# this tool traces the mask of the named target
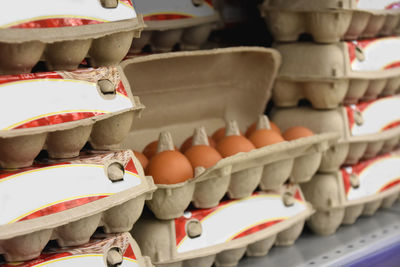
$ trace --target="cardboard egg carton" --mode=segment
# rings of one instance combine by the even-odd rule
[[[173,139],[173,143],[178,146],[188,137],[192,135],[195,128],[203,126],[209,135],[217,129],[224,126],[226,121],[233,121],[241,126],[242,132],[263,113],[266,104],[270,97],[270,90],[280,62],[279,54],[273,49],[240,47],[215,50],[161,54],[135,58],[122,62],[124,73],[131,85],[132,93],[139,96],[148,108],[143,113],[135,128],[124,142],[124,147],[141,151],[150,142],[158,139],[160,132],[169,132]],[[289,177],[295,183],[309,181],[319,167],[323,151],[336,142],[338,135],[332,132],[301,139],[272,145],[245,153],[241,153],[221,160],[213,167],[196,171],[195,178],[182,183],[170,185],[157,185],[158,189],[147,204],[159,219],[171,219],[180,217],[192,200],[196,207],[205,208],[216,206],[225,194],[234,199],[250,196],[259,185],[263,189],[278,189]]]
[[[155,187],[151,177],[145,177],[141,165],[130,150],[110,152],[83,152],[80,157],[65,161],[45,160],[38,162],[32,167],[24,169],[5,171],[1,171],[0,178],[0,240],[0,255],[3,254],[6,261],[24,261],[38,257],[44,248],[50,240],[56,240],[60,247],[77,246],[87,243],[98,227],[103,227],[105,233],[119,233],[129,231],[140,216],[146,199],[150,199]]]
[[[400,192],[400,150],[395,151],[360,163],[352,166],[342,168],[339,172],[328,174],[317,174],[316,177],[309,182],[301,185],[305,198],[312,203],[313,207],[318,211],[310,217],[308,224],[316,233],[326,235],[334,233],[341,224],[353,224],[360,215],[371,216],[381,207],[386,208],[391,207],[398,197]]]
[[[151,267],[153,266],[149,258],[142,255],[140,249],[129,233],[124,233],[120,234],[96,235],[87,244],[76,247],[65,248],[61,248],[54,246],[48,246],[37,259],[23,262],[17,262],[8,264],[0,261],[0,265],[4,267],[19,267],[44,266],[58,266],[62,263],[62,266],[69,266],[73,267],[78,266],[102,267],[107,266],[126,266]]]
[[[284,246],[292,245],[301,233],[306,219],[313,213],[311,205],[305,201],[299,187],[295,185],[286,185],[278,191],[258,192],[247,198],[239,200],[229,200],[221,203],[216,207],[208,209],[190,209],[182,216],[173,220],[158,220],[149,215],[141,218],[133,230],[132,235],[138,243],[144,255],[149,256],[155,266],[193,267],[197,266],[205,267],[212,266],[214,262],[216,266],[236,266],[239,260],[245,253],[249,256],[265,256],[274,244]]]
[[[400,17],[400,13],[398,3],[393,0],[329,0],[325,1],[315,0],[297,0],[291,1],[289,6],[288,1],[280,0],[265,0],[260,7],[261,12],[275,40],[282,42],[290,42],[297,41],[300,35],[304,33],[312,35],[313,39],[319,43],[337,43],[340,39],[353,40],[360,38],[369,38],[384,35],[391,35],[397,32]]]
[[[303,125],[309,128],[316,133],[333,132],[339,133],[341,137],[337,143],[324,152],[319,170],[323,172],[330,172],[335,171],[343,164],[355,164],[363,159],[370,159],[382,153],[392,151],[400,142],[400,95],[386,97],[368,102],[336,108],[331,110],[316,110],[306,107],[283,109],[278,109],[273,112],[272,119],[283,131],[292,126],[297,125]]]
[[[97,1],[87,0],[78,1],[64,0],[53,1],[49,0],[43,0],[39,3],[28,0],[17,1],[11,1],[0,10],[0,74],[11,74],[28,73],[39,60],[45,60],[49,70],[75,70],[84,58],[88,56],[93,66],[106,66],[118,64],[125,56],[129,50],[133,39],[139,37],[141,31],[145,26],[141,15],[137,15],[131,0],[101,0]]]
[[[64,71],[28,74],[0,76],[0,90],[3,96],[0,101],[0,112],[5,115],[0,117],[0,168],[18,168],[30,166],[35,158],[42,149],[46,149],[52,158],[69,158],[77,156],[84,145],[89,141],[94,149],[105,150],[117,148],[129,131],[134,119],[144,107],[138,98],[132,95],[128,84],[121,75],[119,67],[104,67],[95,69],[87,69],[68,72]]]
[[[398,63],[400,56],[398,48],[400,44],[400,37],[386,37],[381,38],[350,42],[343,42],[332,44],[297,43],[275,45],[282,56],[282,66],[275,85],[273,98],[276,105],[280,107],[292,107],[297,106],[299,100],[306,99],[311,102],[313,107],[319,109],[327,109],[334,108],[341,104],[355,104],[361,101],[367,101],[375,99],[380,96],[392,95],[400,91],[400,69]]]
[[[171,0],[167,1],[159,0],[134,0],[139,13],[143,15],[147,27],[143,31],[140,38],[134,40],[132,45],[131,52],[136,53],[140,52],[146,45],[151,45],[153,52],[170,52],[176,44],[180,44],[181,50],[195,50],[200,48],[207,40],[212,30],[220,19],[218,13],[214,7],[212,0]]]

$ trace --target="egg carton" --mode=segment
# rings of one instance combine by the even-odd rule
[[[400,142],[400,95],[395,95],[355,105],[350,105],[330,110],[315,110],[307,107],[283,109],[276,109],[273,113],[272,120],[283,130],[296,125],[303,125],[309,128],[316,133],[332,132],[336,132],[341,135],[341,139],[334,145],[324,152],[319,170],[322,172],[330,172],[337,171],[342,164],[355,164],[363,159],[370,159],[382,153],[389,152],[396,148]]]
[[[331,109],[343,104],[355,104],[361,101],[369,101],[381,96],[393,95],[400,92],[400,70],[399,66],[400,54],[398,48],[400,44],[400,37],[386,37],[350,42],[342,42],[334,44],[327,44],[301,43],[276,45],[282,56],[282,66],[275,85],[273,95],[274,103],[280,107],[292,107],[297,106],[299,100],[306,99],[317,109]]]
[[[265,0],[260,7],[261,12],[275,40],[282,42],[292,42],[297,41],[300,35],[304,33],[311,35],[316,42],[321,43],[335,43],[342,39],[349,40],[355,40],[361,38],[369,38],[384,35],[391,35],[397,32],[400,16],[400,12],[398,2],[394,0],[331,0],[327,1],[313,0],[297,0],[291,1],[290,5],[285,0]]]
[[[228,200],[211,209],[193,209],[186,211],[184,215],[173,220],[158,220],[150,216],[145,216],[141,218],[131,233],[141,248],[144,255],[149,256],[155,266],[172,267],[186,266],[191,267],[197,266],[206,267],[215,263],[215,266],[236,266],[241,257],[246,253],[250,256],[265,256],[274,244],[284,246],[292,245],[301,233],[306,219],[314,212],[310,204],[306,202],[298,186],[293,184],[282,187],[279,191],[259,192],[247,198],[239,200]]]
[[[118,64],[128,52],[133,39],[139,37],[144,25],[142,15],[137,15],[131,0],[102,0],[98,1],[88,0],[75,1],[71,0],[43,0],[38,3],[30,0],[23,0],[19,1],[11,1],[0,10],[0,74],[11,74],[28,73],[39,60],[44,59],[49,70],[75,70],[85,57],[89,55],[92,66],[106,66]]]
[[[141,214],[146,199],[150,199],[155,187],[151,177],[145,177],[141,165],[130,150],[110,152],[83,152],[80,157],[65,161],[45,160],[38,162],[32,167],[24,169],[5,171],[1,171],[0,178],[0,237],[0,255],[3,254],[6,261],[24,261],[38,257],[44,248],[50,240],[56,240],[60,247],[81,245],[87,243],[97,228],[101,226],[106,233],[117,233],[129,231]]]
[[[195,128],[203,125],[208,134],[225,125],[225,120],[235,119],[238,124],[245,126],[254,122],[263,111],[270,97],[270,91],[279,63],[279,55],[274,49],[260,48],[246,48],[242,47],[199,51],[161,54],[133,58],[121,63],[124,73],[131,85],[132,93],[139,96],[149,108],[137,122],[135,130],[131,132],[123,144],[125,148],[140,150],[147,144],[157,139],[160,132],[170,132],[176,145],[181,144],[187,137],[192,135]],[[246,153],[238,154],[222,160],[213,167],[206,170],[198,170],[194,179],[183,183],[171,185],[157,185],[158,189],[151,200],[146,203],[159,219],[171,219],[181,216],[192,200],[196,207],[209,208],[217,205],[227,191],[230,198],[243,198],[251,195],[259,184],[262,189],[278,189],[290,176],[293,182],[305,182],[312,178],[319,166],[322,153],[339,138],[336,133],[327,133],[293,141],[276,144]]]
[[[113,149],[118,147],[130,130],[133,120],[144,107],[137,97],[132,96],[129,86],[121,75],[119,67],[104,67],[95,69],[87,69],[68,72],[64,71],[0,76],[0,90],[3,96],[0,101],[0,113],[4,115],[0,119],[0,168],[18,168],[30,166],[35,158],[42,149],[46,149],[52,158],[70,158],[76,156],[88,140],[95,149],[104,150]]]
[[[317,233],[324,235],[333,234],[341,224],[353,224],[360,215],[371,216],[381,207],[386,208],[391,207],[398,197],[400,192],[400,150],[395,151],[360,163],[352,166],[342,168],[339,172],[328,174],[317,174],[316,177],[309,182],[301,185],[305,198],[312,203],[313,207],[317,210],[311,217],[307,224]]]
[[[124,233],[120,234],[111,234],[105,235],[97,234],[87,244],[77,247],[65,248],[61,248],[54,246],[47,247],[38,258],[30,261],[12,263],[8,264],[0,261],[0,265],[4,267],[14,267],[49,266],[69,266],[73,267],[78,266],[104,267],[111,266],[124,266],[147,267],[152,267],[151,261],[148,257],[142,256],[140,249],[129,233]]]
[[[159,0],[134,0],[139,13],[143,15],[147,27],[143,31],[140,38],[134,40],[132,45],[131,52],[136,53],[141,52],[146,45],[150,45],[153,52],[170,52],[176,44],[180,44],[181,50],[197,50],[206,42],[212,30],[220,20],[219,15],[213,5],[212,0],[171,0],[167,1]]]

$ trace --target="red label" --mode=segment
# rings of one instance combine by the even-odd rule
[[[190,220],[196,219],[201,222],[213,213],[227,205],[239,200],[227,200],[220,203],[217,207],[206,209],[200,209],[190,210],[191,215],[190,218],[183,216],[179,218],[175,219],[176,244],[178,247],[186,235],[186,225]],[[257,225],[239,234],[232,239],[235,239],[249,235],[262,230],[275,224],[280,222],[282,220],[273,221]],[[300,201],[304,201],[298,188],[295,188],[294,198]],[[256,192],[251,195],[256,196],[261,194]],[[292,187],[289,184],[288,187]]]
[[[27,22],[11,26],[10,28],[31,28],[29,29],[38,28],[49,28],[70,27],[88,25],[99,24],[104,22],[100,21],[94,20],[93,19],[71,18],[54,18],[50,19],[44,19],[32,21]]]
[[[379,156],[375,157],[375,158],[363,161],[350,167],[345,167],[341,169],[342,176],[346,195],[348,194],[351,188],[351,184],[350,179],[352,174],[354,174],[358,176],[367,168],[371,165],[383,159],[393,157],[393,154],[393,153],[397,153],[399,152],[395,152],[391,153],[389,153]],[[400,183],[400,181],[396,181],[387,185],[380,190],[380,191],[384,191]]]
[[[186,19],[191,18],[194,16],[183,14],[156,14],[152,15],[148,15],[144,17],[144,21],[156,21],[171,20]]]

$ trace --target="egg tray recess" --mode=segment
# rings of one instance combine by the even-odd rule
[[[97,234],[86,244],[78,247],[62,248],[51,245],[47,247],[37,259],[21,262],[8,264],[0,262],[1,265],[5,267],[15,266],[22,267],[30,267],[30,266],[51,264],[55,262],[66,264],[72,264],[76,266],[87,266],[88,264],[91,266],[118,266],[122,264],[137,264],[134,266],[143,267],[152,267],[151,261],[148,257],[142,256],[140,249],[135,241],[129,233],[123,233],[121,234]]]
[[[273,90],[273,101],[279,107],[296,107],[300,99],[307,99],[315,109],[330,109],[335,108],[342,104],[356,104],[363,101],[369,101],[382,96],[394,95],[400,91],[400,70],[396,63],[400,58],[398,47],[400,43],[400,37],[386,37],[350,42],[343,42],[332,44],[316,44],[310,43],[280,44],[275,46],[282,55],[282,66]]]
[[[355,40],[361,38],[371,38],[371,37],[392,35],[397,33],[400,16],[400,12],[397,5],[388,5],[388,1],[350,0],[330,0],[326,1],[312,0],[297,0],[291,1],[290,6],[285,0],[265,0],[260,7],[261,12],[275,40],[281,42],[292,42],[297,41],[300,35],[304,33],[310,34],[317,43],[335,43],[342,39],[347,40]],[[395,4],[395,0],[391,2]]]
[[[134,40],[132,45],[131,52],[136,53],[141,52],[146,45],[150,45],[153,52],[170,52],[176,44],[180,44],[180,50],[195,50],[200,48],[207,40],[212,30],[220,20],[219,15],[213,6],[212,1],[192,0],[172,0],[167,3],[161,0],[137,0],[135,2],[139,13],[143,15],[146,26],[140,37]]]
[[[342,164],[350,165],[358,163],[360,160],[372,158],[380,154],[389,152],[396,148],[400,142],[400,128],[397,123],[400,115],[399,95],[387,97],[360,104],[341,107],[330,110],[316,110],[306,107],[282,109],[277,109],[273,112],[272,119],[283,131],[292,126],[297,125],[303,125],[309,128],[316,133],[333,132],[338,132],[341,136],[338,142],[323,153],[321,164],[319,168],[319,172],[332,172],[337,171]]]
[[[157,139],[160,132],[170,132],[175,145],[180,145],[187,137],[192,135],[195,128],[203,126],[209,134],[224,125],[225,121],[236,120],[239,126],[245,127],[255,121],[264,110],[266,104],[270,97],[270,91],[280,60],[279,55],[274,49],[238,47],[233,48],[160,54],[134,58],[123,62],[122,67],[131,87],[132,93],[139,96],[148,108],[142,114],[141,119],[136,122],[136,126],[125,141],[123,147],[141,151],[145,145]],[[276,144],[249,152],[235,155],[221,160],[213,167],[198,173],[194,179],[180,184],[166,185],[157,185],[158,188],[153,197],[147,204],[159,219],[171,219],[181,216],[192,200],[196,207],[209,208],[217,205],[225,194],[234,199],[248,197],[260,185],[262,189],[277,189],[290,177],[295,183],[308,181],[318,169],[323,151],[336,142],[338,135],[334,133],[327,133],[298,140]]]
[[[310,182],[301,185],[305,198],[310,202],[317,211],[310,218],[308,224],[317,234],[324,235],[329,235],[335,233],[338,227],[342,224],[353,224],[359,216],[370,216],[374,215],[378,208],[390,208],[399,197],[400,189],[399,183],[400,171],[399,165],[400,159],[400,150],[380,156],[374,159],[362,162],[354,166],[343,168],[338,172],[329,174],[317,174]]]
[[[26,0],[21,2],[9,3],[0,10],[0,74],[12,74],[29,73],[34,66],[41,60],[46,61],[48,70],[75,70],[85,57],[89,57],[92,66],[108,66],[118,64],[127,54],[131,46],[133,39],[139,37],[144,25],[142,15],[137,15],[130,0],[72,1],[68,0],[52,1],[46,0],[39,3]],[[25,9],[30,12],[21,12],[21,4]]]
[[[81,156],[72,160],[64,161],[45,160],[30,168],[11,171],[2,171],[0,177],[0,196],[4,201],[0,205],[1,214],[0,235],[0,252],[8,262],[31,260],[39,256],[44,248],[50,240],[56,240],[60,247],[78,246],[87,243],[98,227],[102,227],[105,233],[120,233],[129,231],[141,215],[146,199],[150,199],[155,187],[151,177],[145,177],[141,165],[130,150],[117,152],[82,152]]]
[[[141,218],[131,233],[141,248],[143,254],[150,257],[154,265],[158,267],[179,267],[183,266],[192,267],[198,266],[204,267],[211,266],[237,266],[238,262],[245,253],[249,256],[265,256],[273,245],[284,246],[291,246],[301,233],[306,219],[313,213],[311,206],[304,200],[298,186],[287,185],[283,187],[278,191],[266,193],[262,192],[256,193],[247,198],[239,200],[230,200],[223,202],[218,206],[210,209],[190,210],[186,211],[184,215],[174,220],[158,220],[150,215]]]
[[[41,150],[46,149],[51,158],[69,158],[77,156],[88,140],[94,149],[105,150],[118,148],[130,130],[134,119],[144,107],[138,98],[132,95],[128,84],[121,75],[119,67],[104,67],[95,69],[87,69],[69,72],[64,71],[40,73],[25,75],[8,75],[0,76],[1,90],[3,94],[0,107],[2,114],[9,114],[0,118],[0,168],[18,168],[30,166]]]

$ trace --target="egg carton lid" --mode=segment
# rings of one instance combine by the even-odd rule
[[[0,261],[0,265],[4,267],[27,267],[41,265],[50,265],[64,263],[73,266],[87,266],[88,264],[91,266],[102,266],[106,264],[114,266],[114,264],[121,264],[125,261],[134,263],[141,267],[153,267],[149,258],[142,255],[139,247],[136,242],[129,233],[123,233],[121,234],[96,234],[87,244],[76,247],[63,248],[52,246],[47,247],[37,259],[22,262],[7,264]]]
[[[45,158],[36,162],[32,167],[14,170],[1,170],[0,175],[0,181],[1,185],[0,198],[8,200],[0,204],[1,215],[0,220],[0,253],[4,252],[2,246],[7,244],[8,239],[44,230],[52,229],[104,212],[111,208],[122,204],[130,200],[144,196],[143,201],[150,198],[155,186],[151,177],[146,177],[139,162],[130,150],[123,151],[82,151],[80,157],[69,160],[53,160]],[[132,210],[131,212],[140,214],[142,210]]]
[[[183,216],[172,220],[158,220],[149,215],[145,215],[138,221],[137,228],[131,232],[135,239],[142,248],[144,253],[150,256],[154,264],[167,264],[200,257],[208,256],[232,249],[242,248],[248,245],[270,237],[288,229],[297,223],[305,220],[314,213],[312,206],[305,200],[298,185],[284,185],[278,191],[258,192],[247,198],[238,200],[229,200],[221,203],[216,207],[208,209],[188,209]],[[227,226],[225,231],[219,231],[223,225]],[[244,211],[247,216],[242,216]]]
[[[56,1],[46,0],[38,2],[27,0],[22,0],[17,2],[11,1],[1,8],[0,13],[0,42],[7,43],[20,43],[34,41],[38,41],[44,43],[51,43],[63,41],[69,41],[103,37],[115,33],[137,30],[136,37],[138,37],[145,25],[142,16],[137,14],[131,0],[112,0],[90,1],[91,0],[77,1],[62,0]]]
[[[318,44],[305,42],[286,44],[279,44],[274,47],[282,54],[282,66],[278,75],[278,79],[301,81],[319,80],[324,81],[331,81],[343,79],[363,79],[367,80],[374,79],[382,79],[400,76],[400,68],[393,64],[399,56],[397,46],[400,41],[400,37],[380,37],[382,38],[365,39],[367,40],[341,42],[332,44]],[[379,61],[375,60],[379,57]]]
[[[145,29],[146,31],[155,30],[167,30],[190,27],[208,23],[219,22],[220,17],[217,11],[214,7],[212,0],[197,1],[191,0],[171,0],[167,2],[160,0],[135,0],[135,5],[139,13],[142,15],[147,27]]]
[[[0,117],[0,138],[6,138],[73,129],[77,127],[91,125],[97,122],[128,111],[141,111],[144,107],[137,96],[132,95],[129,85],[119,66],[82,69],[72,71],[60,71],[13,75],[0,75],[0,89],[3,95],[0,113],[9,115]]]
[[[390,196],[398,194],[400,190],[399,178],[400,174],[399,163],[400,165],[400,149],[394,151],[359,163],[355,165],[344,167],[337,172],[328,174],[318,174],[309,182],[301,185],[302,190],[306,200],[311,202],[313,206],[316,210],[327,211],[334,209],[338,209],[367,203],[383,199]],[[322,178],[330,178],[329,180]]]
[[[253,47],[237,47],[201,51],[168,53],[132,58],[121,63],[122,69],[130,85],[133,94],[138,95],[143,103],[150,108],[142,112],[142,119],[137,121],[135,129],[126,140],[125,146],[130,148],[143,149],[146,144],[157,139],[160,131],[170,131],[174,139],[175,144],[181,144],[187,137],[192,135],[194,129],[199,126],[205,126],[208,133],[224,125],[227,120],[234,119],[241,125],[248,125],[255,121],[264,110],[271,96],[271,90],[280,62],[280,55],[276,50],[267,48]]]
[[[391,0],[387,1],[354,0],[326,0],[322,1],[318,0],[297,0],[291,1],[290,6],[286,0],[265,0],[263,4],[262,3],[263,8],[274,9],[290,10],[295,11],[347,11],[347,10],[368,12],[374,14],[388,14],[399,13],[400,10],[396,9],[388,9],[386,8],[392,4],[396,4],[396,2]]]

